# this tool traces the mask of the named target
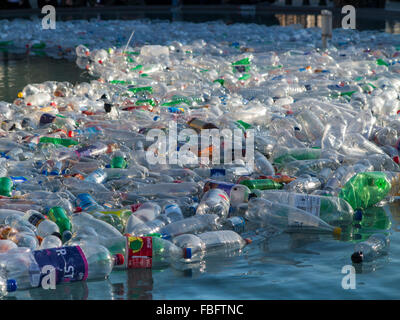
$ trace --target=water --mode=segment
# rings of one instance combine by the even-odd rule
[[[163,270],[135,269],[124,271],[114,271],[108,280],[91,282],[78,282],[67,285],[60,285],[54,290],[33,289],[10,294],[6,299],[62,300],[125,299],[129,300],[148,299],[279,299],[398,299],[400,291],[398,285],[400,278],[400,207],[397,203],[380,209],[382,221],[375,222],[376,226],[392,224],[391,246],[389,255],[357,269],[355,290],[346,290],[342,288],[342,281],[345,274],[341,273],[343,267],[351,264],[350,257],[353,251],[355,235],[348,232],[339,241],[328,236],[282,234],[270,241],[256,241],[243,249],[240,255],[223,258],[210,257],[199,265],[191,266],[182,271],[171,267]],[[24,86],[30,83],[39,83],[49,80],[76,82],[89,81],[90,77],[76,66],[75,62],[62,59],[57,60],[44,56],[29,56],[25,54],[13,54],[3,51],[0,55],[0,100],[13,101]],[[365,236],[367,231],[372,232],[373,222],[368,230],[352,230]],[[375,28],[374,22],[369,24],[370,28],[384,30],[380,21]]]
[[[32,83],[41,83],[47,81],[68,81],[72,83],[87,81],[91,78],[88,75],[76,66],[75,62],[62,59],[57,60],[46,56],[34,56],[23,54],[13,54],[6,51],[0,52],[0,101],[6,101],[11,102],[17,98],[18,92],[22,90],[25,85]]]
[[[348,237],[356,238],[347,231],[339,241],[328,235],[279,234],[267,241],[257,240],[232,257],[209,257],[202,264],[189,266],[184,270],[173,267],[161,270],[141,269],[133,269],[126,271],[114,271],[107,281],[83,282],[73,283],[69,285],[58,285],[56,290],[33,289],[9,295],[6,299],[63,299],[85,300],[99,299],[132,300],[165,299],[169,300],[180,299],[238,299],[242,300],[277,299],[397,299],[400,292],[398,285],[400,278],[398,271],[400,266],[400,205],[392,204],[383,208],[373,209],[375,216],[380,218],[365,224],[362,231],[352,228],[351,232],[358,232],[365,237],[375,229],[392,227],[390,254],[371,263],[356,268],[356,289],[342,289],[342,280],[345,275],[341,273],[343,266],[352,264],[350,258],[355,244]]]

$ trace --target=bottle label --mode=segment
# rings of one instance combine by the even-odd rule
[[[52,123],[56,117],[50,114],[44,113],[40,118],[39,122],[43,125],[46,124]]]
[[[152,254],[153,248],[152,241],[152,237],[127,237],[127,248],[128,262],[127,264],[128,268],[152,268]]]
[[[85,256],[82,250],[79,246],[71,246],[69,247],[64,247],[33,251],[34,258],[39,266],[40,271],[45,266],[49,265],[54,267],[56,271],[56,284],[64,282],[83,281],[87,279],[88,275],[88,264]],[[40,283],[45,275],[47,274],[40,274]],[[34,281],[38,280],[31,280]]]
[[[96,155],[101,153],[103,150],[102,146],[101,146],[94,144],[95,145],[91,145],[84,147],[81,148],[76,151],[77,155],[81,157],[87,157]],[[105,149],[104,150],[105,152]]]
[[[224,191],[229,195],[230,195],[232,189],[235,185],[236,184],[222,182],[218,181],[207,181],[204,186],[203,191],[204,193],[210,190],[211,189],[220,189]]]
[[[91,206],[93,204],[95,204],[95,200],[90,196],[92,195],[86,194],[79,194],[76,199],[76,205],[77,207],[81,207],[84,210]]]
[[[319,197],[317,197],[309,195],[295,195],[294,200],[294,206],[299,209],[303,210],[317,217],[320,217],[320,211],[321,201]]]
[[[39,224],[43,221],[44,221],[44,219],[42,215],[38,214],[33,214],[29,217],[28,221],[33,225],[36,227],[38,227]]]
[[[225,169],[210,169],[210,174],[212,177],[225,176],[226,174],[226,173]]]

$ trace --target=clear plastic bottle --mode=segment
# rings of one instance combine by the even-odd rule
[[[217,230],[219,227],[219,223],[220,217],[214,214],[205,214],[201,215],[198,215],[173,222],[160,229],[160,233],[164,239],[170,239],[184,233],[194,233],[194,234],[206,231]]]
[[[354,212],[351,206],[343,199],[336,197],[330,197],[289,192],[281,191],[260,191],[259,194],[261,197],[270,201],[289,205],[308,212],[320,218],[329,224],[334,225],[347,225],[353,222],[353,219],[357,220],[361,220],[362,217],[358,214],[354,217]]]
[[[355,245],[354,252],[351,257],[352,263],[370,262],[383,255],[387,254],[390,246],[390,241],[389,237],[381,233],[377,233],[372,235],[365,241],[359,243]]]
[[[60,230],[56,223],[52,221],[47,219],[44,215],[39,212],[32,210],[28,210],[24,216],[24,219],[31,223],[32,225],[36,227],[37,234],[41,237],[44,238],[50,235],[57,236],[60,240],[62,237],[60,233]]]
[[[230,201],[229,197],[226,192],[221,189],[215,188],[217,189],[211,189],[204,194],[196,211],[196,215],[210,214],[214,214],[218,215],[222,220],[228,217],[230,205]]]
[[[65,282],[106,279],[111,272],[114,266],[123,264],[124,260],[123,255],[116,255],[112,256],[106,248],[97,244],[82,243],[80,246],[63,247],[32,251],[28,250],[24,251],[9,252],[0,256],[0,267],[6,274],[9,280],[15,280],[17,289],[20,290],[39,287],[43,278],[42,268],[46,266],[53,266],[56,270],[56,285]]]
[[[256,198],[252,198],[249,202],[248,210],[245,216],[246,219],[252,222],[267,226],[272,226],[284,231],[289,232],[332,233],[336,236],[341,235],[341,228],[329,225],[318,217],[298,208],[287,205],[269,201],[264,199]]]
[[[190,234],[185,234],[178,236],[173,239],[173,243],[187,251],[190,250],[192,261],[201,260],[205,255],[216,254],[220,255],[232,251],[242,249],[246,244],[251,242],[249,239],[244,239],[237,233],[231,230],[220,230],[216,231],[213,231],[202,233],[196,235]]]

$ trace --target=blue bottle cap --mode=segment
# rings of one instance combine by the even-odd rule
[[[63,242],[65,242],[71,239],[72,238],[72,234],[71,231],[70,231],[67,230],[63,232],[62,239],[63,237]]]
[[[9,292],[13,292],[17,290],[17,285],[16,280],[12,279],[8,279],[10,280],[7,280],[7,291]]]
[[[361,221],[362,219],[363,213],[362,209],[357,209],[354,213],[354,220]]]
[[[192,257],[192,252],[191,248],[185,248],[184,251],[184,258],[187,259],[191,259]]]
[[[161,233],[161,238],[167,240],[171,239],[172,238],[171,235],[170,235],[166,233]]]

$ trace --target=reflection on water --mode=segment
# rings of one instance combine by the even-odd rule
[[[159,271],[154,271],[150,269],[131,269],[127,271],[127,294],[126,298],[130,300],[152,300],[153,298],[152,294],[153,286],[153,272],[161,272]]]
[[[74,84],[78,82],[88,81],[90,77],[80,69],[76,65],[74,61],[70,61],[63,59],[58,60],[41,55],[32,56],[22,53],[11,53],[7,51],[0,51],[0,101],[4,101],[11,102],[17,98],[17,94],[28,84],[35,83],[41,83],[47,81],[68,81]]]

